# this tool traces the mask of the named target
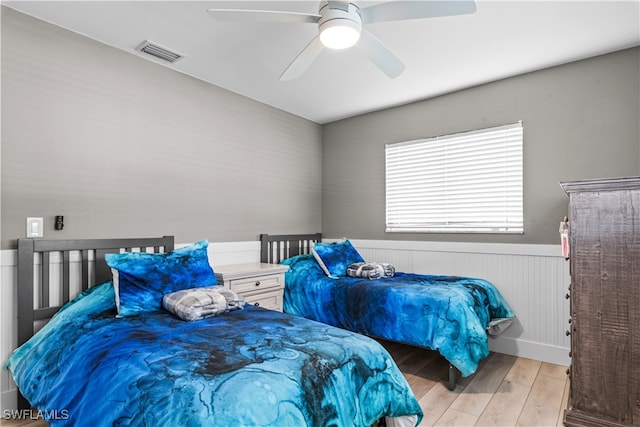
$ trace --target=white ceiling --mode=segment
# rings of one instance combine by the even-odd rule
[[[499,1],[477,0],[477,13],[470,15],[371,24],[365,27],[397,55],[406,65],[405,71],[395,79],[386,78],[357,48],[344,51],[325,50],[301,78],[290,81],[279,81],[279,75],[317,33],[315,24],[235,23],[214,20],[205,12],[208,7],[228,7],[317,13],[319,1],[253,1],[237,0],[233,1],[2,1],[4,5],[192,76],[318,123],[323,123],[443,94],[484,83],[617,50],[640,45],[640,0]],[[179,61],[169,65],[134,50],[145,38],[186,56]],[[359,1],[361,8],[379,2]]]

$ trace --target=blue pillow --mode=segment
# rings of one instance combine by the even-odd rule
[[[131,252],[105,255],[105,261],[112,270],[117,310],[120,316],[136,315],[145,312],[162,310],[162,298],[166,294],[185,289],[212,286],[217,283],[213,270],[209,264],[207,251],[208,241],[204,240],[194,244],[180,248],[168,253],[157,253]]]
[[[312,249],[312,253],[314,257],[327,276],[334,278],[345,276],[348,266],[354,263],[365,261],[352,245],[349,240],[345,240],[333,243],[316,243]]]

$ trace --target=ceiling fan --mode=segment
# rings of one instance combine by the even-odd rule
[[[472,14],[477,10],[474,0],[412,0],[384,2],[361,8],[356,0],[322,0],[317,14],[281,11],[211,8],[206,11],[215,19],[231,21],[285,23],[310,23],[318,25],[318,33],[290,64],[280,76],[280,80],[291,80],[300,77],[325,48],[343,49],[356,45],[385,74],[390,78],[396,78],[406,67],[386,46],[363,27],[363,25],[383,22],[457,15]]]

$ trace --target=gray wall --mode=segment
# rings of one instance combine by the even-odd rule
[[[1,180],[2,248],[14,248],[16,239],[24,236],[26,216],[45,217],[45,238],[78,238],[175,234],[179,243],[205,238],[215,241],[255,240],[259,233],[323,232],[327,237],[533,243],[557,243],[557,224],[566,211],[567,198],[557,184],[558,180],[640,174],[639,87],[640,49],[636,48],[492,83],[429,100],[348,119],[322,126],[264,105],[2,7],[2,99]],[[525,130],[525,234],[514,236],[485,235],[394,234],[384,233],[384,144],[514,122],[523,119]],[[53,231],[53,216],[65,215],[65,230]]]
[[[325,236],[365,239],[460,241],[559,244],[558,224],[566,213],[568,198],[557,184],[559,180],[640,175],[640,71],[639,47],[491,83],[432,99],[336,122],[324,126],[323,149],[323,201],[322,230]],[[417,234],[385,233],[384,166],[384,143],[435,136],[515,122],[523,120],[524,130],[524,211],[525,231],[523,235]]]
[[[322,126],[264,105],[142,59],[2,7],[2,113],[1,180],[2,248],[15,248],[15,239],[25,236],[25,217],[32,216],[45,218],[45,238],[129,237],[174,234],[178,243],[207,238],[212,241],[255,241],[261,232],[315,232],[321,229],[321,194]],[[65,215],[64,231],[53,230],[54,215]]]

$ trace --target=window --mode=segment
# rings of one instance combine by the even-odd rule
[[[523,131],[522,122],[514,124],[431,138],[385,145],[386,161],[386,232],[498,233],[523,233]]]

